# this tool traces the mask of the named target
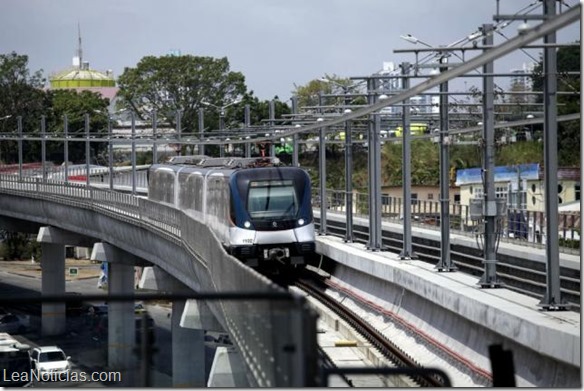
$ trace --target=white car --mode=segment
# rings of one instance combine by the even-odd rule
[[[71,369],[70,356],[66,356],[63,350],[56,346],[45,346],[32,349],[31,354],[32,369],[38,371],[39,377],[43,380],[59,380],[59,376],[67,373]]]

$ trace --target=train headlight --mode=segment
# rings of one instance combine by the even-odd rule
[[[249,221],[245,221],[244,223],[244,227],[246,228],[250,228],[251,227],[251,223]]]
[[[301,219],[298,220],[298,225],[302,226],[303,224],[304,226],[305,220],[301,218]]]

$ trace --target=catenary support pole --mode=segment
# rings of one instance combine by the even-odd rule
[[[107,122],[108,132],[108,158],[109,180],[109,187],[112,191],[114,187],[114,169],[113,146],[113,127],[111,118],[108,114]]]
[[[558,221],[558,199],[557,195],[558,189],[558,145],[557,140],[558,136],[557,115],[557,57],[556,48],[552,46],[544,48],[543,67],[544,79],[544,166],[546,233],[546,258],[548,262],[546,272],[547,280],[546,293],[539,305],[547,310],[563,310],[568,308],[567,304],[562,300],[560,286],[559,244]],[[543,0],[545,19],[556,17],[556,0]],[[556,31],[544,36],[544,44],[552,45],[556,43]]]
[[[199,139],[200,143],[198,147],[198,153],[201,155],[205,155],[205,146],[202,142],[204,141],[204,110],[203,108],[199,108],[198,113],[198,121],[199,135]]]
[[[327,204],[326,181],[326,127],[321,127],[319,131],[319,173],[320,195],[320,220],[319,235],[327,235],[327,223],[326,218]]]
[[[484,252],[483,256],[484,272],[478,284],[483,288],[497,288],[502,286],[497,277],[496,272],[496,250],[497,232],[496,228],[497,212],[496,196],[494,179],[495,159],[494,105],[494,77],[489,75],[494,73],[494,64],[491,60],[483,66],[483,72],[490,76],[483,76],[483,140],[484,146],[482,171],[483,169],[483,188],[484,196],[483,205],[484,227]],[[493,24],[484,24],[482,27],[484,38],[482,43],[486,46],[493,46]]]
[[[436,268],[439,271],[454,271],[458,269],[452,262],[450,254],[450,230],[449,185],[450,181],[449,174],[450,170],[449,157],[449,150],[450,140],[448,136],[449,122],[448,87],[448,82],[444,82],[439,86],[440,96],[440,186],[440,219],[441,241],[441,258]],[[449,57],[445,56],[440,59],[443,66],[440,67],[440,72],[448,71],[447,62]]]
[[[65,113],[64,118],[64,163],[63,161],[64,167],[64,181],[67,185],[68,184],[69,178],[69,159],[68,138],[69,138],[68,133],[68,117]]]
[[[353,193],[352,180],[353,170],[352,172],[353,150],[351,121],[349,120],[345,122],[345,187],[346,227],[345,242],[353,243]],[[345,98],[345,106],[350,105],[350,99],[347,95],[348,91],[344,88]]]
[[[42,173],[42,183],[46,183],[47,178],[46,155],[46,116],[42,114],[41,119],[41,151]]]
[[[136,195],[136,133],[135,118],[135,114],[132,110],[131,117],[131,156],[132,178],[132,195]]]
[[[293,137],[293,149],[292,162],[292,166],[297,167],[299,166],[299,138],[298,134],[294,134]],[[298,97],[294,95],[291,99],[292,110],[292,114],[295,115],[298,113]]]
[[[275,133],[274,129],[275,123],[275,102],[276,101],[272,100],[269,103],[269,118],[270,130],[270,134],[274,135]],[[275,140],[273,140],[270,144],[270,157],[275,157]]]
[[[85,155],[86,169],[85,167],[86,175],[86,187],[89,188],[90,184],[90,127],[90,117],[88,113],[85,113],[84,117],[85,139]]]
[[[251,120],[250,105],[246,104],[244,108],[244,121],[245,133],[249,134],[250,132]],[[247,137],[250,137],[246,135],[245,137],[247,141],[245,143],[245,157],[247,158],[251,158],[251,143]]]
[[[152,125],[153,141],[153,158],[152,163],[157,165],[158,161],[158,146],[157,142],[158,138],[157,121],[157,114],[156,110],[153,110],[151,114]]]
[[[23,129],[22,116],[18,116],[17,119],[17,123],[18,139],[17,143],[18,153],[18,172],[19,180],[23,181],[22,180],[23,176]]]
[[[402,113],[402,175],[403,197],[402,203],[403,225],[403,247],[399,257],[403,260],[415,258],[412,251],[411,218],[411,207],[412,203],[411,194],[411,151],[410,128],[410,114],[409,99],[403,100]],[[402,90],[409,90],[409,80],[408,76],[410,72],[411,64],[404,61],[401,65],[401,69],[403,77],[402,82]]]

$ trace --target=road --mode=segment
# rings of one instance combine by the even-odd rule
[[[71,357],[73,372],[83,373],[101,372],[106,371],[107,353],[107,331],[98,335],[88,315],[68,316],[67,321],[67,331],[65,335],[57,337],[40,337],[40,303],[15,306],[7,309],[15,313],[30,315],[31,328],[17,338],[33,347],[37,346],[56,345],[62,348]],[[150,305],[144,304],[149,314],[153,318],[155,327],[155,352],[153,356],[153,364],[149,372],[152,386],[157,387],[171,387],[172,362],[170,320],[170,306],[158,305]],[[0,291],[4,295],[31,295],[40,296],[41,278],[19,275],[0,271]],[[103,290],[97,288],[97,278],[66,281],[66,291],[84,294],[104,294]],[[104,381],[89,381],[81,383],[73,381],[34,384],[39,387],[120,386],[120,383]],[[206,347],[206,372],[208,377],[215,350],[217,344],[209,343]]]

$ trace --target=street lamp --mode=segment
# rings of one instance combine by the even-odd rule
[[[421,44],[430,48],[434,47],[433,46],[415,37],[410,34],[405,34],[407,35],[400,35],[400,39],[401,38],[411,43],[416,44],[420,43]]]
[[[533,133],[533,125],[531,122],[529,125],[529,136],[526,136],[526,140],[530,141],[531,140],[532,140],[534,136]],[[526,117],[526,119],[530,120],[534,118],[535,118],[533,114],[528,114]]]
[[[212,107],[218,110],[219,112],[219,130],[221,133],[224,129],[225,109],[233,105],[237,104],[241,102],[241,99],[237,99],[225,105],[219,106],[213,104],[202,100],[201,104]],[[220,147],[220,157],[224,157],[224,145],[220,143],[219,149]]]

